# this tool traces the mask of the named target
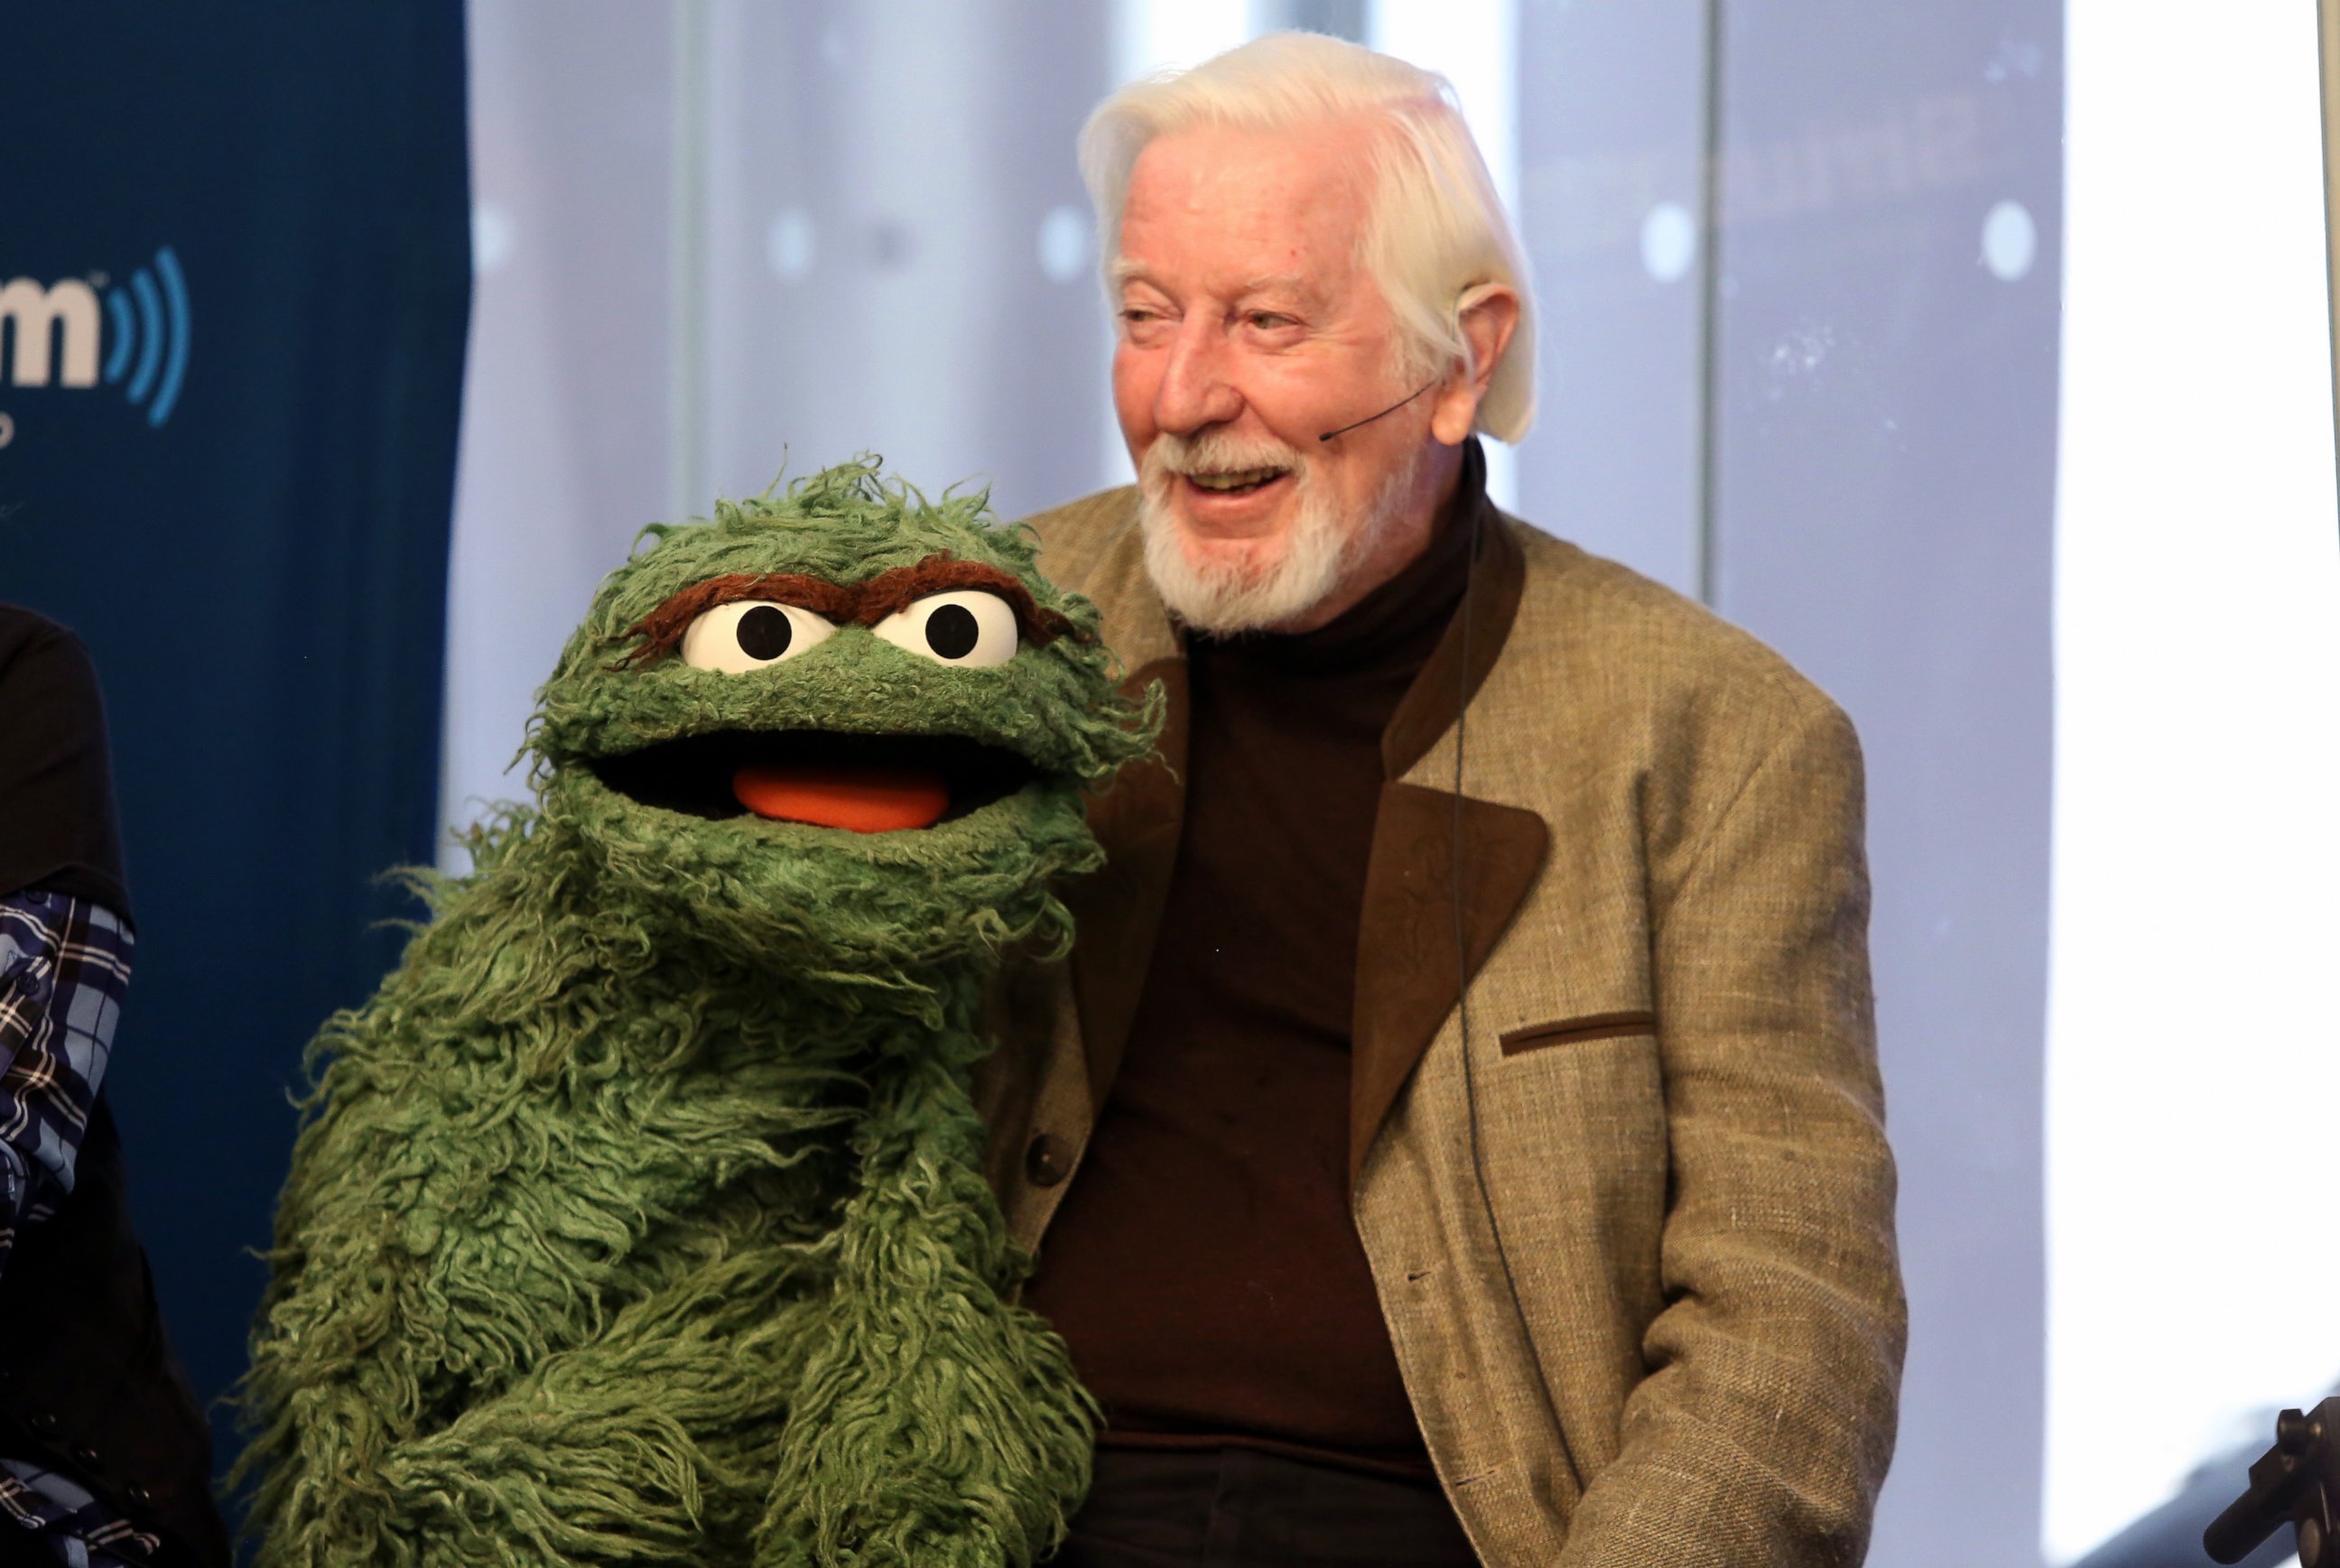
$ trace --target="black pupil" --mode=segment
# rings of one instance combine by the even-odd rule
[[[750,610],[739,618],[736,632],[737,641],[741,650],[750,658],[764,661],[778,659],[787,651],[792,640],[793,631],[790,620],[782,610],[765,604]]]
[[[939,607],[929,615],[925,624],[925,635],[929,647],[939,658],[955,660],[965,657],[976,648],[979,636],[979,628],[975,614],[963,605],[949,604]]]

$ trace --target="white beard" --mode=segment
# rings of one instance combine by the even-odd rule
[[[1324,600],[1370,552],[1409,500],[1422,463],[1419,455],[1386,481],[1363,517],[1344,524],[1304,455],[1274,440],[1245,441],[1211,434],[1188,439],[1165,432],[1156,436],[1141,464],[1139,514],[1148,574],[1165,607],[1193,630],[1216,635],[1274,629],[1296,619]],[[1203,564],[1193,559],[1168,501],[1172,489],[1188,471],[1227,472],[1270,467],[1288,469],[1295,488],[1296,520],[1277,553],[1265,561],[1240,559]]]

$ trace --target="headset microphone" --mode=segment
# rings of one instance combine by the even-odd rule
[[[1463,315],[1493,293],[1505,291],[1508,286],[1501,283],[1481,283],[1462,289],[1453,306],[1453,317],[1458,331]],[[1435,379],[1389,407],[1345,426],[1321,433],[1317,438],[1321,444],[1398,411],[1440,383]],[[1474,550],[1476,537],[1474,526]]]
[[[1350,424],[1319,434],[1319,442],[1328,442],[1334,439],[1388,415],[1405,406],[1439,383],[1434,380],[1389,407]]]

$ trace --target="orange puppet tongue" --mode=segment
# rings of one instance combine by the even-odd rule
[[[948,789],[939,773],[904,767],[750,764],[737,769],[732,780],[735,797],[759,817],[844,829],[863,833],[927,828],[939,819],[949,807]]]

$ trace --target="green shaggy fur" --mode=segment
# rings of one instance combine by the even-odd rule
[[[880,478],[873,460],[825,471],[762,501],[719,506],[713,522],[658,529],[602,589],[541,694],[530,740],[538,800],[474,832],[471,876],[419,878],[434,914],[372,1000],[330,1021],[312,1048],[316,1081],[277,1217],[273,1276],[243,1397],[256,1435],[243,1462],[262,1564],[1026,1564],[1051,1548],[1086,1484],[1095,1413],[1055,1335],[1006,1298],[1026,1268],[977,1167],[983,1136],[967,1094],[980,993],[1003,946],[1070,940],[1052,882],[1096,865],[1079,797],[1149,744],[1159,706],[1120,699],[1088,605],[1047,585],[1021,534],[986,527],[981,497],[925,499]],[[941,552],[1007,569],[1078,629],[987,670],[944,667],[849,626],[805,654],[741,676],[690,668],[672,652],[640,668],[620,664],[639,619],[679,590],[723,573],[805,572],[848,584]],[[865,835],[750,817],[710,820],[640,804],[600,782],[594,759],[726,729],[958,735],[1016,750],[1037,767],[1036,781],[996,804],[927,829]]]

